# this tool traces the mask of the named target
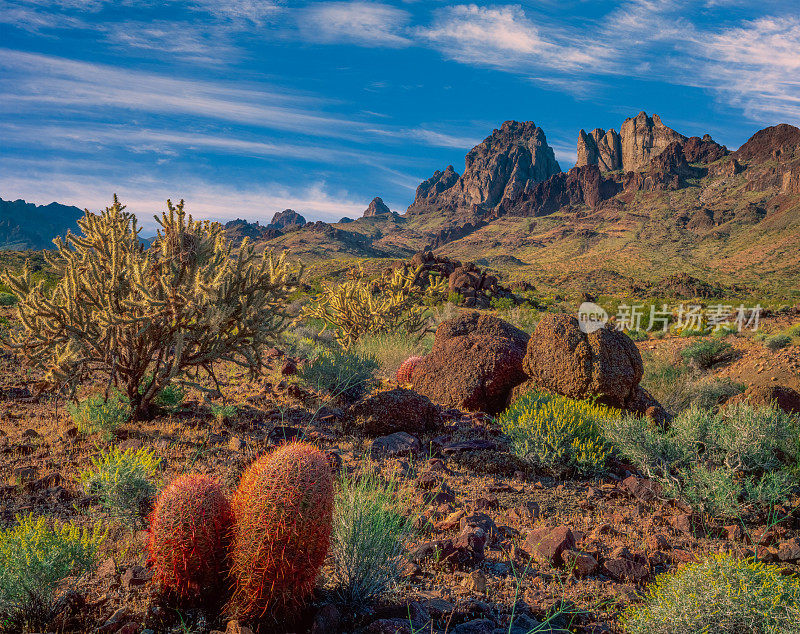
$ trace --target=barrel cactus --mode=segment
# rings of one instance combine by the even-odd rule
[[[185,475],[177,478],[165,488],[159,496],[150,515],[149,553],[155,580],[165,588],[182,596],[196,595],[206,589],[213,588],[224,575],[228,542],[232,521],[231,505],[227,497],[216,481],[204,475]]]
[[[328,549],[332,523],[333,501],[333,478],[326,455],[307,443],[295,442],[284,445],[255,461],[244,473],[232,500],[234,523],[230,553],[231,573],[235,586],[229,609],[235,616],[261,616],[268,610],[289,612],[303,604],[313,591]]]
[[[405,384],[410,383],[413,371],[417,364],[421,361],[423,357],[417,356],[412,356],[405,360],[400,366],[396,375],[396,379],[399,384]]]

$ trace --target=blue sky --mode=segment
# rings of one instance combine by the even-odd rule
[[[374,196],[381,196],[393,210],[405,211],[419,182],[450,163],[461,173],[464,153],[507,119],[532,120],[544,129],[564,170],[574,164],[578,129],[611,128],[642,110],[658,113],[668,125],[687,135],[708,133],[734,149],[761,127],[781,122],[800,123],[800,9],[796,1],[690,0],[545,0],[510,3],[466,3],[432,0],[384,2],[305,2],[258,0],[135,1],[131,0],[0,0],[0,197],[46,203],[54,200],[96,210],[106,205],[115,191],[146,223],[167,198],[185,198],[195,216],[223,220],[237,217],[268,222],[273,213],[290,206],[310,219],[332,220],[360,214]]]

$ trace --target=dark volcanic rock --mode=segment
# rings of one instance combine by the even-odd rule
[[[610,198],[623,189],[616,180],[603,178],[597,165],[587,165],[582,167],[573,167],[567,173],[562,172],[553,176],[544,182],[536,183],[515,198],[507,198],[503,200],[496,215],[541,216],[553,213],[564,207],[586,205],[593,208],[602,201]]]
[[[800,414],[800,393],[788,386],[750,386],[743,393],[735,395],[726,401],[726,405],[745,402],[755,406],[775,406],[790,414]]]
[[[438,197],[441,193],[450,188],[458,181],[459,175],[454,169],[452,165],[449,165],[444,172],[436,170],[430,178],[422,182],[417,188],[414,201],[408,209],[408,213],[417,213],[426,211],[431,205],[435,206]]]
[[[577,399],[598,395],[600,401],[609,405],[625,408],[628,402],[637,397],[637,388],[643,373],[643,363],[637,347],[627,335],[608,326],[588,334],[581,331],[577,319],[573,316],[561,314],[545,314],[529,340],[523,366],[532,386]]]
[[[715,142],[707,133],[702,139],[696,136],[688,138],[683,144],[683,150],[686,160],[690,163],[699,163],[706,164],[714,162],[722,158],[729,153],[726,147]]]
[[[733,158],[741,162],[762,162],[774,159],[784,159],[794,157],[800,148],[800,129],[794,126],[785,123],[763,129],[755,133],[748,141],[732,154]]]
[[[486,210],[494,209],[504,198],[513,198],[531,184],[542,181],[561,171],[552,149],[547,143],[544,131],[532,122],[506,121],[480,144],[476,146],[466,155],[464,173],[451,185],[445,188],[456,174],[452,170],[433,177],[421,185],[422,190],[408,210],[413,213],[442,209],[478,212],[473,206]],[[443,188],[440,194],[433,195],[437,188]]]
[[[368,207],[363,213],[363,217],[372,217],[390,214],[391,210],[388,208],[380,197],[375,197],[370,203]]]
[[[280,229],[289,229],[295,227],[300,227],[306,225],[306,220],[302,215],[291,209],[285,209],[284,211],[278,212],[274,215],[270,224],[273,227]]]
[[[495,413],[503,408],[510,390],[526,379],[521,368],[528,338],[526,333],[493,316],[473,312],[444,322],[437,327],[432,351],[414,367],[411,380],[415,390],[444,406]]]
[[[224,226],[225,234],[228,239],[235,244],[240,244],[246,237],[252,241],[272,239],[283,234],[280,229],[270,226],[262,226],[258,221],[251,223],[242,219],[238,219],[227,222]]]
[[[396,388],[374,394],[355,404],[349,409],[349,415],[355,419],[365,434],[375,436],[392,434],[398,432],[420,433],[432,430],[441,424],[441,416],[437,407],[426,397],[412,390]]]

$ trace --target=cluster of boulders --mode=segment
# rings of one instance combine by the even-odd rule
[[[446,278],[448,282],[448,292],[456,293],[463,297],[463,305],[468,307],[489,308],[492,297],[508,297],[515,299],[514,294],[508,289],[500,285],[498,277],[482,270],[472,262],[465,263],[442,256],[436,256],[430,251],[421,251],[412,256],[410,263],[412,268],[422,267],[419,280],[426,286],[433,278]]]
[[[446,407],[494,414],[504,409],[509,402],[528,390],[545,390],[578,399],[596,397],[599,402],[650,417],[660,423],[666,420],[666,412],[639,383],[643,374],[643,363],[637,348],[627,335],[608,326],[587,335],[580,329],[577,319],[571,315],[545,314],[532,336],[494,316],[472,312],[444,322],[438,327],[431,352],[404,369],[404,377],[417,392]]]

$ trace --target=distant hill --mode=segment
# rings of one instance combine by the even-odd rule
[[[0,198],[0,249],[29,250],[49,249],[53,247],[52,241],[55,237],[65,235],[67,230],[78,231],[77,220],[85,214],[81,209],[53,202],[47,205],[37,205],[21,200],[10,201]]]
[[[620,134],[599,129],[578,136],[579,165],[562,173],[541,131],[531,122],[507,122],[467,154],[464,173],[459,176],[451,166],[421,183],[406,215],[379,214],[345,223],[311,223],[290,234],[263,240],[263,247],[283,249],[307,262],[359,258],[405,258],[423,248],[460,260],[485,259],[510,277],[560,291],[570,288],[596,293],[624,291],[659,283],[666,276],[684,274],[728,287],[737,286],[768,296],[792,295],[800,286],[800,129],[785,123],[759,131],[734,153],[707,136],[690,138],[665,126],[656,115],[641,114],[624,122]]]

